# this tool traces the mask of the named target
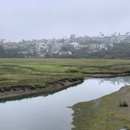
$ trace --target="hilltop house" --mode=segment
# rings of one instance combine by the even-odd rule
[[[78,44],[80,43],[74,42],[68,44],[72,45],[75,49],[81,49],[80,45]]]
[[[124,43],[130,43],[130,36],[128,36],[124,38]]]
[[[58,53],[60,51],[63,44],[61,43],[53,43],[51,49],[51,53]]]
[[[36,49],[37,53],[39,53],[46,49],[47,47],[45,43],[37,43],[36,45]]]
[[[72,55],[72,52],[68,51],[61,51],[57,54],[62,55]]]

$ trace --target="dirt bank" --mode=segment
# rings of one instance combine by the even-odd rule
[[[76,78],[78,79],[65,79],[58,81],[49,84],[48,87],[43,88],[39,87],[25,86],[11,86],[8,88],[5,87],[1,88],[0,89],[0,100],[5,99],[9,99],[13,97],[18,97],[23,95],[38,94],[38,93],[51,92],[61,90],[77,84],[80,83],[84,82],[83,81],[83,79],[80,79]]]
[[[98,99],[87,102],[82,102],[75,105],[71,108],[74,110],[73,119],[73,125],[76,126],[76,127],[71,130],[120,130],[124,128],[126,128],[126,130],[130,130],[130,86],[126,86],[124,87],[123,87],[118,91],[111,94]],[[119,107],[119,103],[125,101],[126,101],[128,105],[128,107]]]
[[[89,75],[84,75],[85,78],[83,79],[81,78],[69,78],[69,79],[67,78],[57,81],[49,83],[48,82],[48,87],[38,87],[40,86],[35,87],[27,85],[23,86],[18,86],[2,87],[0,89],[0,100],[5,99],[9,99],[13,97],[18,97],[24,95],[24,96],[29,95],[42,93],[47,92],[51,92],[61,90],[76,84],[83,82],[84,79],[92,78],[92,77],[95,78],[110,77],[115,77],[118,75],[104,74],[95,74],[91,75],[87,74]]]

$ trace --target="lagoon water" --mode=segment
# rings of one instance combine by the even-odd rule
[[[72,127],[73,129],[73,125],[71,125],[72,119],[72,114],[73,112],[71,108],[68,108],[68,106],[71,106],[79,102],[87,101],[98,98],[116,91],[120,89],[122,86],[129,85],[130,83],[130,77],[126,76],[128,77],[107,78],[88,79],[83,82],[82,84],[72,87],[66,89],[53,94],[51,94],[45,97],[46,96],[40,96],[32,98],[27,98],[20,100],[8,101],[4,103],[0,103],[0,130],[71,130]]]

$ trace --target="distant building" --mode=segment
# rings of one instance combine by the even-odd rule
[[[27,55],[29,53],[26,51],[21,51],[17,53]]]
[[[110,43],[109,46],[112,47],[113,47],[113,43]]]
[[[38,53],[41,52],[47,48],[46,44],[44,43],[36,43],[36,50]]]
[[[126,35],[119,35],[117,38],[118,43],[119,42],[122,42],[126,37]]]
[[[100,44],[100,50],[105,49],[106,48],[105,44]]]
[[[128,36],[124,38],[123,42],[126,43],[130,43],[130,36]]]
[[[5,44],[3,45],[4,49],[13,49],[17,48],[17,45],[9,44]]]
[[[75,42],[69,43],[71,45],[76,49],[81,49],[81,45],[80,47],[79,43]]]
[[[93,37],[90,39],[98,41],[100,40],[100,37]]]
[[[61,51],[57,54],[62,55],[72,55],[72,52],[68,51]]]
[[[51,52],[52,53],[58,53],[60,51],[63,44],[64,43],[54,43],[53,45],[52,43]]]

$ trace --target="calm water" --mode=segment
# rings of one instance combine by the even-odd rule
[[[47,97],[41,96],[33,98],[28,98],[20,100],[13,101],[9,101],[4,103],[0,103],[0,130],[70,130],[73,126],[71,125],[72,119],[72,115],[73,111],[69,108],[67,108],[67,106],[71,106],[78,102],[87,101],[98,98],[107,94],[109,94],[120,89],[123,85],[130,84],[130,77],[116,77],[118,78],[98,79],[90,79],[86,80],[81,84],[56,93],[55,94],[46,96]]]

